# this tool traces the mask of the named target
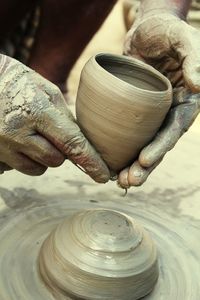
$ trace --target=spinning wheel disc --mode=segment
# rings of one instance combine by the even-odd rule
[[[28,209],[10,213],[1,226],[0,233],[0,296],[1,300],[46,300],[55,299],[47,288],[43,283],[39,275],[37,262],[40,249],[42,244],[51,231],[64,219],[81,210],[102,207],[117,210],[123,212],[137,220],[143,225],[146,230],[150,232],[159,252],[159,279],[152,293],[144,298],[150,300],[167,300],[171,299],[176,300],[199,300],[200,288],[198,277],[200,273],[200,238],[199,229],[191,225],[186,224],[181,220],[177,220],[154,208],[147,211],[136,206],[116,202],[91,203],[86,200],[79,201],[73,200],[50,201],[45,205]]]

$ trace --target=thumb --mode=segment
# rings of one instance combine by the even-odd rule
[[[63,106],[61,111],[52,106],[47,108],[40,114],[39,119],[35,126],[37,131],[45,137],[53,144],[69,159],[76,165],[81,167],[87,174],[97,182],[102,183],[107,182],[110,178],[110,173],[106,165],[99,155],[85,137],[76,123],[70,111],[67,106]]]
[[[179,21],[175,26],[175,23],[171,33],[171,38],[172,46],[179,57],[179,60],[182,61],[182,67],[183,75],[185,82],[189,89],[193,92],[200,92],[200,34],[198,30],[189,25],[183,21]]]

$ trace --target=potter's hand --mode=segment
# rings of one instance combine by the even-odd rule
[[[109,172],[105,164],[82,134],[66,104],[64,99],[59,89],[54,85],[27,67],[15,60],[5,56],[1,56],[0,99],[0,172],[12,168],[29,175],[41,175],[49,167],[56,167],[62,164],[66,157],[76,164],[81,166],[96,182],[105,182],[109,180]]]
[[[190,126],[199,112],[199,95],[192,94],[200,91],[200,32],[195,29],[177,17],[169,14],[161,13],[157,15],[144,16],[138,19],[128,34],[125,46],[125,54],[136,57],[150,64],[168,77],[171,82],[174,89],[174,98],[171,110],[169,112],[163,125],[153,141],[146,147],[142,150],[139,156],[138,161],[134,162],[132,166],[121,172],[119,176],[119,184],[123,187],[136,186],[141,185],[152,171],[160,162],[166,153],[173,148],[181,136]],[[191,92],[187,91],[188,88]]]

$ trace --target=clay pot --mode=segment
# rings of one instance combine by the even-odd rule
[[[152,67],[138,60],[124,56],[105,54],[99,54],[91,58],[86,64],[82,71],[78,91],[76,105],[76,113],[78,123],[85,135],[100,153],[111,169],[118,172],[136,159],[141,149],[150,142],[162,123],[170,107],[172,99],[172,89],[170,81]]]
[[[157,280],[158,276],[157,251],[155,246],[149,234],[137,223],[132,218],[125,214],[116,211],[104,209],[95,209],[93,210],[86,210],[75,214],[64,221],[51,233],[44,243],[41,249],[39,259],[39,267],[42,278],[53,294],[55,299],[59,299],[116,300],[132,300],[139,299],[151,292]]]

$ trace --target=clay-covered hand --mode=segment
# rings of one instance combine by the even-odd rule
[[[133,163],[131,167],[124,169],[119,175],[118,181],[120,186],[127,188],[131,186],[138,186],[145,182],[148,176],[152,171],[161,161],[166,153],[173,148],[182,135],[191,125],[198,114],[200,109],[200,96],[194,93],[200,92],[200,32],[172,14],[166,13],[162,13],[154,15],[151,11],[150,15],[139,17],[133,27],[128,33],[125,45],[125,54],[138,58],[151,65],[168,77],[172,84],[174,91],[173,104],[162,126],[152,142],[143,149],[139,155],[138,160]]]
[[[56,167],[62,164],[66,158],[70,159],[74,164],[78,165],[97,182],[105,182],[109,180],[110,175],[107,167],[93,147],[89,143],[81,132],[65,102],[60,90],[54,85],[29,68],[15,60],[5,56],[1,56],[0,73],[1,73],[0,80],[0,174],[5,170],[13,168],[23,173],[30,175],[40,175],[44,173],[48,167]]]

